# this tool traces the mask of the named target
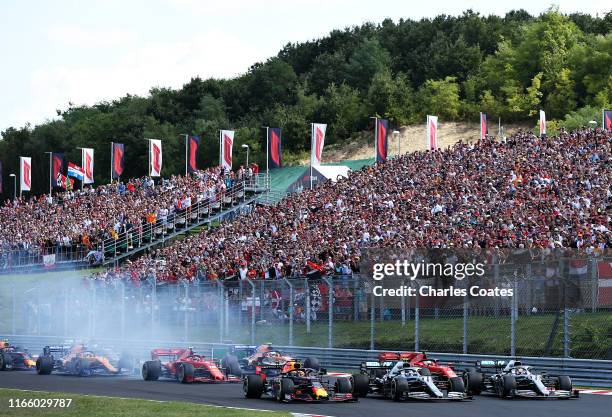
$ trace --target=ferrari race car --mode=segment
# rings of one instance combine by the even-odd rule
[[[460,377],[451,377],[448,383],[441,384],[438,379],[433,376],[428,368],[411,365],[408,358],[401,359],[400,354],[388,353],[380,353],[378,361],[365,362],[361,364],[360,373],[353,375],[354,392],[360,397],[364,397],[370,394],[377,394],[398,401],[407,399],[428,400],[440,400],[444,399],[453,400],[462,400],[470,397],[464,391],[464,387]],[[443,389],[448,393],[445,397]]]
[[[171,349],[154,349],[151,353],[151,360],[144,362],[142,369],[142,376],[145,381],[153,381],[157,380],[161,377],[175,379],[181,383],[202,382],[241,382],[240,374],[236,375],[231,373],[229,369],[223,368],[217,360],[206,358],[202,355],[195,354],[191,348],[173,348]]]
[[[127,354],[117,355],[109,349],[97,349],[97,353],[89,349],[84,344],[79,343],[71,345],[51,346],[43,347],[43,353],[36,359],[36,370],[39,375],[48,375],[54,372],[80,376],[103,375],[116,375],[132,373],[133,367],[133,361]]]
[[[222,360],[222,366],[230,370],[233,375],[244,375],[256,373],[257,367],[262,365],[266,366],[271,365],[283,365],[288,362],[296,359],[277,350],[269,343],[258,346],[246,345],[235,345]],[[306,368],[318,370],[320,367],[318,360],[313,357],[309,357],[304,360],[303,367]]]
[[[25,349],[10,345],[8,341],[0,341],[0,371],[9,370],[33,370],[35,367],[35,361]]]
[[[259,398],[263,396],[276,399],[280,402],[289,402],[297,400],[311,402],[335,401],[344,402],[357,401],[357,397],[353,393],[351,377],[336,377],[328,376],[325,369],[304,368],[301,363],[292,360],[281,364],[258,365],[255,373],[246,375],[243,381],[243,390],[246,398]]]
[[[532,367],[523,365],[521,361],[516,360],[504,361],[492,361],[476,361],[476,368],[467,368],[464,372],[463,377],[468,390],[476,394],[483,392],[491,392],[502,398],[526,397],[531,398],[557,398],[561,399],[576,398],[580,395],[578,391],[573,389],[571,379],[567,376],[549,376],[545,374],[537,374]]]

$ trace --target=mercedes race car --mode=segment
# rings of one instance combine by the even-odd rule
[[[426,400],[463,400],[470,397],[464,392],[463,383],[459,384],[456,379],[461,377],[454,377],[441,389],[428,368],[410,365],[408,358],[401,359],[400,354],[380,353],[378,361],[365,362],[361,364],[360,373],[353,375],[354,392],[360,397],[364,397],[370,394],[377,394],[398,401],[409,399]],[[443,390],[447,393],[445,397]]]
[[[9,370],[34,370],[36,362],[30,355],[26,349],[22,349],[18,347],[10,345],[8,341],[0,341],[0,371]]]
[[[232,347],[228,353],[222,360],[222,366],[230,370],[235,376],[239,371],[242,376],[256,373],[257,367],[262,365],[266,366],[271,365],[283,365],[288,362],[296,359],[277,350],[269,343],[258,346],[248,345],[236,345]],[[303,367],[306,368],[318,370],[320,367],[318,360],[313,357],[309,357],[304,360]]]
[[[578,390],[573,390],[571,379],[567,376],[551,376],[535,373],[533,367],[524,365],[519,360],[501,361],[476,361],[476,368],[467,368],[463,375],[464,380],[468,390],[476,394],[483,392],[491,392],[502,398],[526,397],[531,398],[557,398],[562,399],[577,398],[579,394]]]
[[[117,355],[110,349],[98,349],[94,352],[83,344],[79,343],[71,345],[49,346],[43,347],[43,353],[36,359],[36,370],[39,375],[48,375],[55,372],[79,376],[104,375],[116,375],[132,373],[133,367],[133,361],[127,354]]]
[[[209,383],[218,382],[241,382],[240,374],[236,375],[232,374],[230,369],[224,368],[216,359],[208,359],[201,355],[195,354],[191,348],[173,348],[169,349],[154,349],[151,353],[151,360],[145,362],[142,367],[142,376],[145,381],[157,381],[160,377],[174,379],[182,383],[203,382]]]
[[[301,363],[292,360],[281,364],[258,365],[255,373],[244,376],[243,389],[246,398],[259,398],[263,396],[276,399],[280,402],[302,401],[313,402],[335,401],[344,402],[357,401],[357,396],[353,394],[351,377],[328,376],[325,369],[304,368]]]

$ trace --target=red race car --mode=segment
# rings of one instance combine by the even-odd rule
[[[230,375],[227,371],[222,369],[218,361],[213,359],[208,359],[201,355],[195,354],[191,348],[172,348],[168,349],[154,349],[151,353],[151,360],[144,362],[142,369],[142,375],[144,380],[149,381],[153,381],[157,380],[161,377],[175,379],[181,383],[202,382],[208,383],[233,382],[241,382],[240,376]]]

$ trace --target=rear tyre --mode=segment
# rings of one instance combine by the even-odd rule
[[[4,371],[6,368],[6,364],[4,356],[4,354],[0,352],[0,371]]]
[[[318,371],[320,369],[320,365],[318,359],[314,357],[307,357],[304,362],[304,368],[310,368]]]
[[[448,391],[451,392],[459,392],[464,393],[465,391],[465,385],[462,378],[458,377],[453,377],[449,379],[449,387]]]
[[[513,375],[503,375],[502,383],[501,392],[502,397],[507,398],[512,398],[514,395],[514,391],[516,388],[516,381]]]
[[[76,361],[74,369],[75,370],[75,374],[79,376],[88,376],[89,374],[90,369],[90,365],[89,361],[84,358],[77,358]]]
[[[222,366],[227,374],[239,377],[243,376],[242,375],[242,371],[238,361],[237,357],[233,355],[226,355],[222,360]]]
[[[293,380],[289,378],[282,378],[280,384],[280,388],[277,393],[277,400],[280,402],[288,402],[292,400],[285,399],[287,395],[291,395],[294,393],[295,389]]]
[[[464,384],[468,392],[474,395],[479,395],[482,391],[484,383],[483,373],[478,372],[473,368],[467,368],[463,375]]]
[[[41,356],[37,359],[36,364],[36,370],[39,375],[48,375],[52,373],[53,367],[53,361],[51,357],[45,356]]]
[[[188,383],[193,382],[193,378],[194,376],[195,370],[193,365],[189,363],[180,363],[178,367],[178,381],[181,383]]]
[[[143,364],[142,371],[142,376],[145,381],[154,381],[158,380],[161,373],[161,363],[158,361],[147,361]]]
[[[243,386],[243,391],[246,398],[255,399],[260,398],[263,392],[263,386],[264,388],[263,379],[261,375],[253,374],[254,375],[249,375],[244,379]]]
[[[134,366],[134,361],[132,357],[129,353],[123,352],[118,362],[118,367],[117,365],[118,372],[120,372],[126,370],[133,370]]]
[[[558,377],[557,388],[558,389],[564,391],[572,391],[572,384],[571,380],[569,376],[564,375]]]
[[[409,391],[409,385],[407,381],[403,378],[397,378],[393,380],[391,390],[391,396],[394,401],[399,401],[403,398],[403,394]]]
[[[360,398],[364,398],[368,395],[369,391],[369,377],[364,374],[353,374],[353,389],[355,394]]]
[[[353,389],[351,382],[349,378],[337,378],[336,381],[335,385],[335,389],[336,393],[345,394],[347,394],[352,393]]]

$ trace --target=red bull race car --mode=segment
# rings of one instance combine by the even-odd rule
[[[283,365],[290,361],[295,361],[295,358],[280,351],[273,347],[269,342],[258,346],[250,345],[234,345],[222,360],[223,366],[228,369],[235,375],[244,375],[256,373],[257,367],[261,365]],[[313,357],[307,357],[303,362],[303,368],[319,370],[320,366],[319,361]]]
[[[72,345],[50,346],[43,347],[43,353],[36,359],[36,370],[39,375],[48,375],[54,372],[78,376],[131,374],[133,370],[133,360],[125,353],[120,356],[116,354],[110,349],[96,348],[96,351],[90,349],[80,342]]]
[[[145,381],[157,381],[160,377],[174,379],[182,383],[202,382],[209,383],[236,382],[241,382],[240,375],[235,375],[231,374],[229,369],[224,368],[216,359],[207,359],[204,355],[195,354],[191,348],[172,348],[168,349],[154,349],[151,353],[151,360],[145,362],[142,367],[142,376]]]
[[[0,341],[0,371],[11,370],[34,370],[36,363],[26,349],[22,349],[18,347],[10,345],[8,341]]]

